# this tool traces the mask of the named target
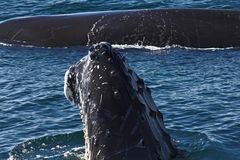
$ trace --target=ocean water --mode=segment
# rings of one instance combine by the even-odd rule
[[[190,160],[238,160],[240,155],[240,49],[211,49],[207,50],[191,49],[186,49],[182,47],[158,48],[153,48],[134,46],[116,46],[125,56],[130,64],[151,89],[154,100],[164,116],[165,126],[179,149],[183,150],[185,159]],[[75,63],[82,57],[87,54],[87,47],[54,48],[46,48],[11,46],[0,45],[0,159],[77,159],[83,157],[84,143],[81,121],[78,108],[73,106],[64,98],[63,89],[63,82],[64,74],[70,65]],[[217,1],[211,0],[165,0],[160,2],[152,0],[146,1],[121,1],[109,0],[105,1],[75,0],[46,0],[40,1],[14,0],[0,2],[0,20],[21,16],[70,13],[91,11],[110,10],[156,8],[205,8],[238,9],[240,5],[239,0],[221,0]]]
[[[92,11],[118,10],[140,9],[144,9],[149,8],[147,9],[166,8],[195,8],[218,9],[231,9],[240,10],[240,5],[239,0],[160,0],[124,0],[120,1],[116,0],[9,0],[7,1],[1,0],[0,7],[0,20],[11,18],[18,16],[41,15],[57,14],[74,13]]]

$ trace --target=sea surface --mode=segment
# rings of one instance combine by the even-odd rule
[[[179,149],[184,150],[184,159],[191,160],[240,160],[240,48],[224,49],[201,49],[178,47],[171,47],[161,48],[135,45],[131,46],[114,45],[125,55],[129,63],[152,90],[152,95],[159,109],[164,115],[165,126]],[[70,65],[75,63],[88,52],[88,47],[50,48],[25,47],[0,44],[0,160],[11,159],[76,159],[82,157],[84,152],[84,141],[81,121],[78,107],[72,105],[64,98],[63,89],[64,74]],[[111,0],[37,0],[13,0],[5,1],[1,0],[0,7],[0,20],[22,16],[63,14],[92,11],[138,9],[175,8],[188,8],[225,9],[240,10],[240,0],[164,0],[160,1],[148,0],[125,0],[121,1]]]

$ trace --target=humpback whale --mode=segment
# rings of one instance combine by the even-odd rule
[[[64,91],[66,98],[74,104],[79,106],[85,134],[85,154],[87,160],[98,160],[102,159],[109,160],[161,160],[168,160],[174,158],[178,152],[164,126],[162,113],[157,108],[151,96],[150,90],[127,63],[122,54],[112,48],[110,44],[106,42],[101,42],[90,47],[88,54],[77,63],[69,68],[65,75]]]
[[[216,47],[220,48],[227,47],[240,47],[240,11],[220,10],[192,9],[157,9],[155,10],[141,10],[119,11],[82,13],[63,15],[38,16],[17,18],[6,20],[0,23],[0,42],[5,43],[25,45],[30,45],[48,47],[61,47],[79,45],[91,45],[103,41],[107,41],[113,44],[135,44],[152,45],[162,47],[168,45],[179,45],[189,47],[203,48]]]

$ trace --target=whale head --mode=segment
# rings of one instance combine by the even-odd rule
[[[84,127],[86,151],[86,159],[137,159],[141,160],[146,159],[169,159],[176,155],[176,150],[171,140],[164,127],[162,114],[158,110],[151,96],[150,90],[127,63],[124,56],[116,50],[108,42],[101,42],[90,47],[88,55],[84,57],[77,63],[69,68],[65,75],[65,82],[64,91],[66,98],[74,104],[80,106],[80,112]]]

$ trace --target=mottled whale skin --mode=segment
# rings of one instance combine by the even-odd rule
[[[29,45],[48,47],[61,47],[79,45],[83,46],[98,43],[102,41],[107,41],[113,44],[135,44],[152,45],[161,47],[174,44],[188,47],[203,48],[216,47],[220,48],[229,47],[240,47],[240,11],[220,10],[192,9],[159,9],[155,10],[143,10],[121,11],[82,13],[65,15],[45,16],[26,17],[7,20],[0,23],[0,42],[8,43],[12,44]]]
[[[151,96],[150,90],[131,68],[126,62],[124,57],[120,53],[113,49],[109,43],[102,42],[91,47],[88,55],[83,58],[76,64],[70,67],[65,76],[65,81],[64,92],[67,99],[80,107],[81,117],[83,121],[85,136],[85,154],[87,160],[147,160],[168,160],[174,158],[177,154],[177,150],[172,141],[164,126],[162,113],[157,108]]]

